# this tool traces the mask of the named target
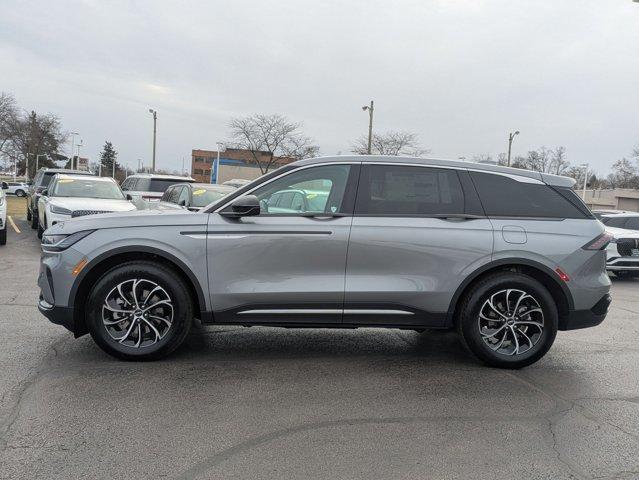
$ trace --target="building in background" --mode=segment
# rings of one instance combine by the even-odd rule
[[[252,180],[262,175],[261,171],[254,159],[250,150],[228,148],[224,151],[220,151],[220,165],[218,170],[219,178],[217,183],[222,183],[228,180],[235,179],[241,179]],[[191,176],[198,182],[207,183],[211,183],[211,177],[214,162],[218,155],[217,151],[193,149],[192,154]],[[282,157],[277,157],[269,169],[270,171],[291,162],[295,159]],[[269,156],[268,152],[260,152],[262,166],[268,163]]]
[[[607,189],[603,190],[586,190],[585,202],[592,210],[622,210],[639,212],[639,190],[635,189]],[[581,194],[581,191],[577,190],[577,193]]]

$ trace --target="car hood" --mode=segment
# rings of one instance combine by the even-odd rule
[[[606,231],[612,234],[616,238],[639,238],[639,231],[635,230],[631,230],[606,226]]]
[[[177,225],[191,226],[202,225],[206,225],[208,221],[208,214],[190,212],[186,210],[137,210],[128,212],[91,215],[75,218],[71,220],[60,222],[50,227],[48,231],[55,233],[71,234],[79,231],[115,228],[138,227],[147,227]]]
[[[74,211],[75,210],[93,210],[113,212],[119,212],[135,210],[137,208],[130,201],[123,199],[107,199],[64,197],[52,197],[49,201],[49,205],[54,205]]]

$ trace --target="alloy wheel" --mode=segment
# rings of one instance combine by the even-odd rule
[[[102,308],[102,322],[109,336],[120,344],[132,348],[144,348],[155,344],[164,338],[173,324],[174,308],[170,297],[166,290],[153,281],[146,279],[131,279],[120,283],[109,292],[104,301]]]
[[[494,293],[483,303],[479,313],[478,324],[481,337],[484,342],[490,349],[499,354],[509,356],[514,356],[527,353],[535,346],[542,336],[544,329],[544,315],[540,303],[530,294],[520,289],[506,289]]]

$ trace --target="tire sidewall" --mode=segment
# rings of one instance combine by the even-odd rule
[[[108,353],[118,358],[129,360],[154,360],[169,354],[180,345],[188,333],[192,322],[193,310],[189,292],[179,276],[169,269],[151,262],[131,262],[112,269],[103,275],[96,283],[91,291],[87,302],[86,323],[91,336],[98,345]],[[171,299],[174,311],[173,322],[169,330],[163,338],[155,344],[147,347],[134,348],[121,345],[109,335],[102,321],[102,306],[109,292],[121,282],[137,278],[143,278],[153,281],[165,289]]]
[[[481,360],[489,365],[504,368],[520,368],[532,364],[545,355],[552,345],[555,339],[558,327],[558,314],[556,304],[548,291],[541,283],[530,277],[517,273],[502,273],[491,276],[479,283],[469,294],[460,317],[460,327],[463,338],[470,350]],[[541,337],[531,350],[521,354],[510,356],[496,353],[491,350],[481,337],[478,322],[479,312],[483,304],[492,294],[504,289],[518,289],[523,290],[532,295],[539,303],[542,309],[544,317],[544,329]]]

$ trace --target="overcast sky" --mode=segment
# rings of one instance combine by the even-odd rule
[[[22,108],[58,114],[66,130],[80,132],[85,146],[81,153],[95,160],[105,140],[110,140],[119,152],[119,160],[134,166],[140,157],[147,165],[151,158],[152,120],[148,108],[158,109],[158,168],[180,169],[183,156],[189,164],[191,148],[215,149],[215,143],[227,139],[230,118],[255,113],[279,113],[304,123],[304,131],[315,139],[323,154],[349,153],[354,138],[366,133],[368,116],[360,107],[375,99],[375,132],[391,129],[414,131],[433,157],[453,158],[506,151],[508,131],[521,130],[513,145],[513,156],[538,147],[564,145],[571,163],[589,163],[602,174],[639,141],[639,4],[628,0],[510,0],[328,1],[278,0],[176,1],[57,1],[0,0],[0,90],[13,93]]]

